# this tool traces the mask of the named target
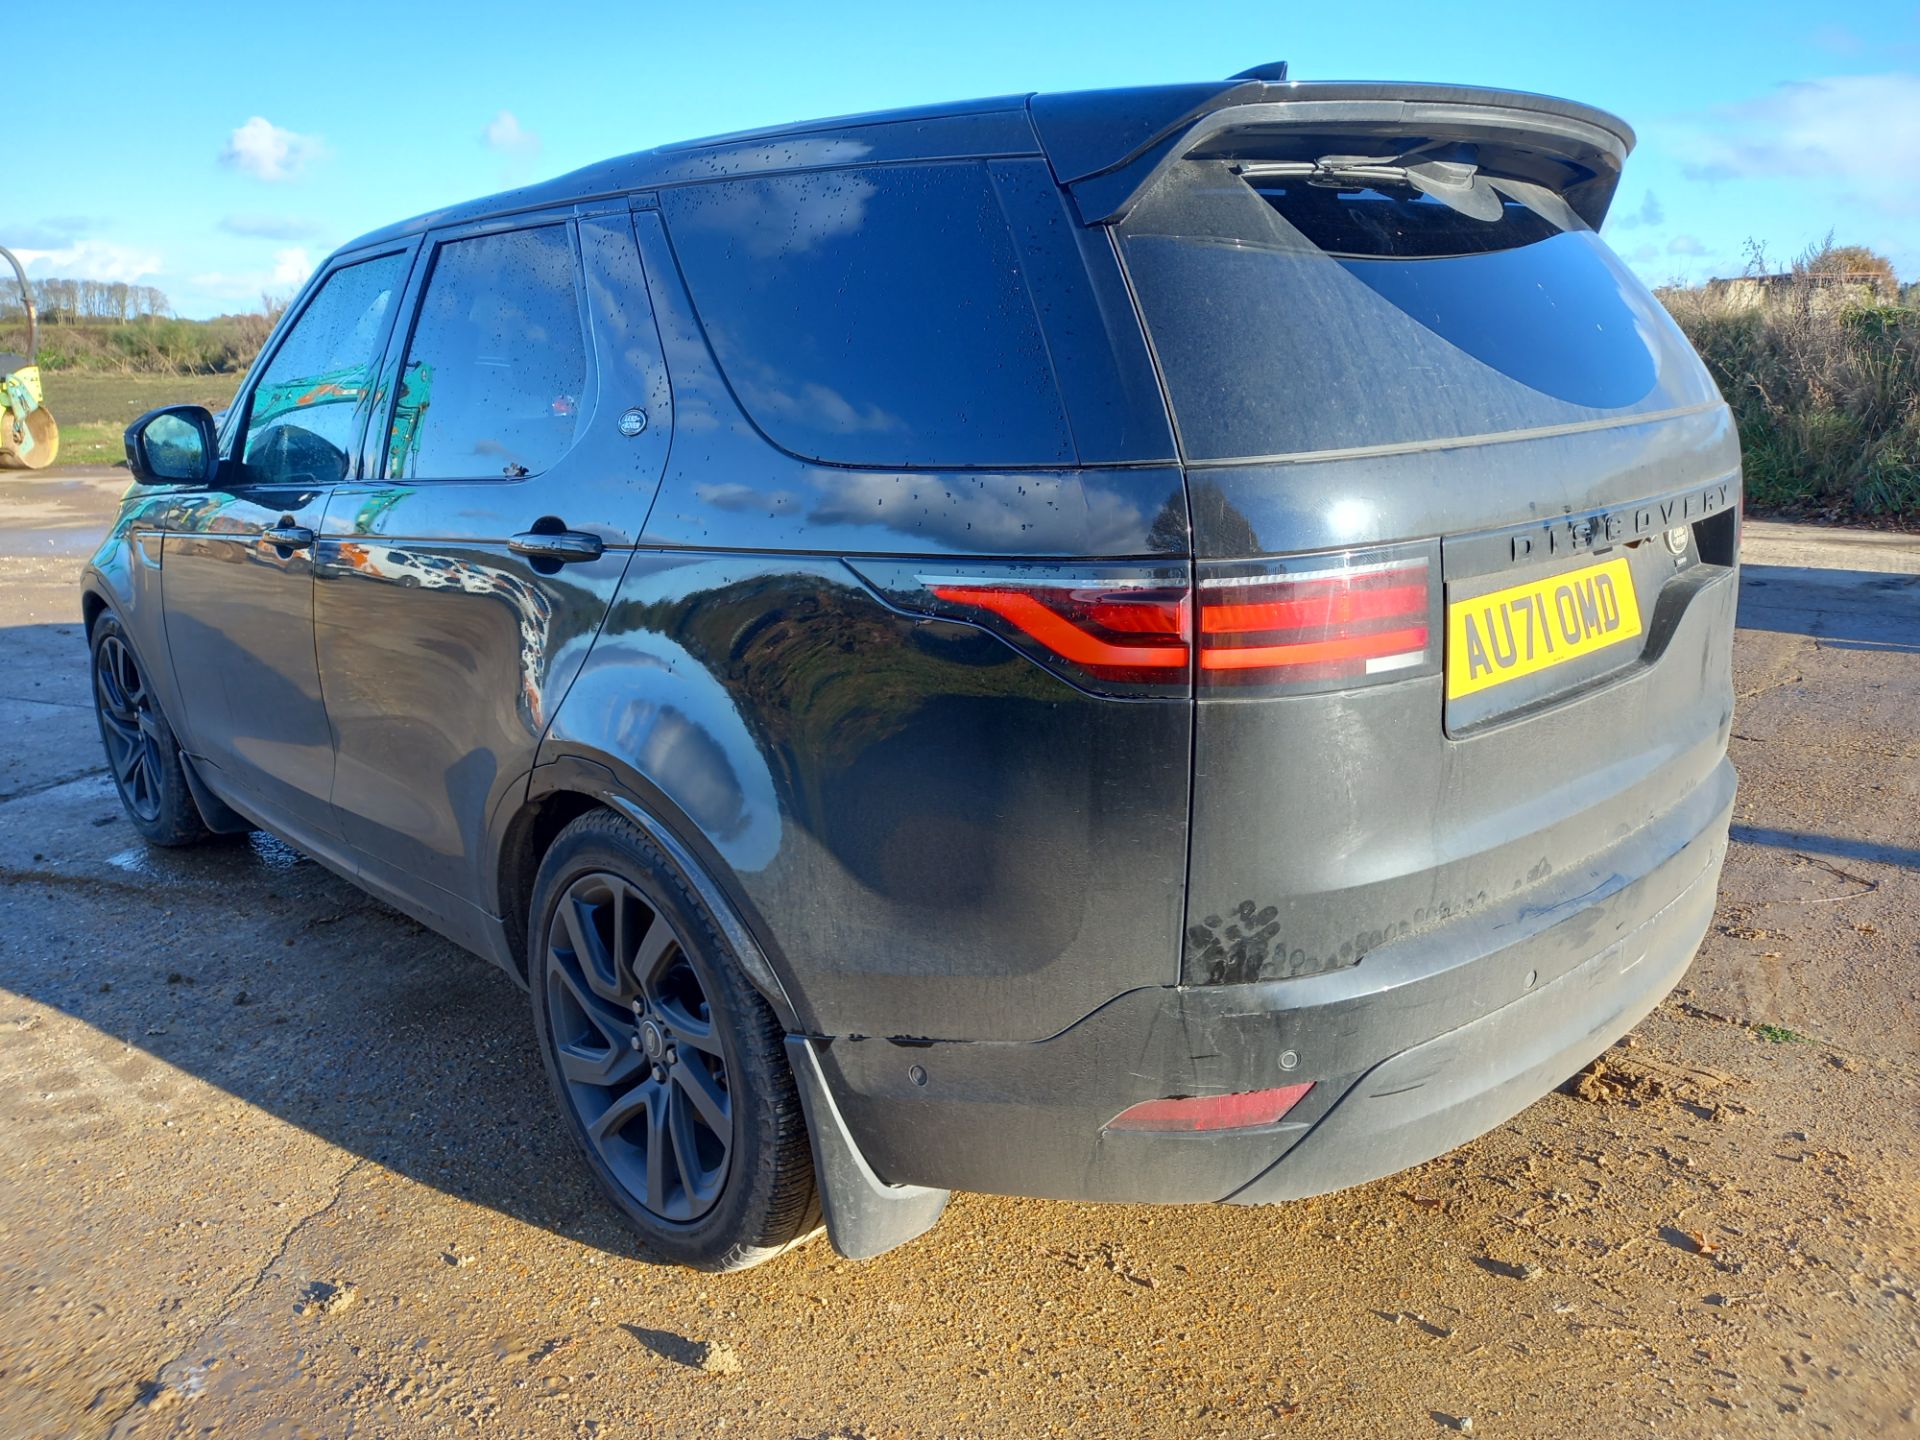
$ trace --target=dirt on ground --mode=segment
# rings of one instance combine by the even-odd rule
[[[507,979],[263,836],[179,853],[147,851],[120,816],[88,711],[75,575],[103,502],[11,488],[0,499],[0,1000],[0,1436],[729,1436],[798,1440],[1081,1434],[1143,1436],[1883,1436],[1920,1434],[1920,592],[1915,576],[1753,562],[1744,574],[1733,753],[1743,779],[1720,910],[1692,971],[1668,1002],[1592,1067],[1488,1136],[1430,1164],[1341,1195],[1271,1209],[1099,1207],[961,1194],[930,1235],[866,1265],[840,1261],[822,1240],[743,1276],[712,1277],[642,1263],[590,1185],[550,1111],[522,993]]]

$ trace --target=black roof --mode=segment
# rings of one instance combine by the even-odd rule
[[[353,250],[447,225],[699,180],[885,161],[993,156],[1043,156],[1064,186],[1109,177],[1080,197],[1087,220],[1111,218],[1112,197],[1137,190],[1138,180],[1115,172],[1145,170],[1224,111],[1271,107],[1251,114],[1282,121],[1295,106],[1303,120],[1330,106],[1384,121],[1440,110],[1537,128],[1566,141],[1588,167],[1608,171],[1598,208],[1602,214],[1620,163],[1635,142],[1630,126],[1605,111],[1577,103],[1523,92],[1474,87],[1388,82],[1279,82],[1240,79],[1057,94],[1020,94],[793,123],[665,145],[603,161],[539,183],[431,211],[363,235],[341,249]]]

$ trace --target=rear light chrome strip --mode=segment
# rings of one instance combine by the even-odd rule
[[[1325,580],[1390,572],[1404,566],[1404,561],[1388,561],[1379,563],[1286,571],[1286,578],[1291,581]],[[1217,576],[1200,580],[1201,589],[1223,588],[1246,583],[1245,579],[1231,576]]]
[[[942,587],[974,587],[987,586],[997,590],[1020,589],[1066,589],[1077,590],[1100,589],[1135,590],[1167,588],[1167,582],[1148,578],[1037,578],[1029,576],[988,576],[978,573],[971,575],[917,575],[919,585],[936,591]]]

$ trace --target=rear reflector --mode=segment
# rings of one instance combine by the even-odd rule
[[[1285,1116],[1312,1088],[1313,1081],[1272,1089],[1212,1096],[1173,1098],[1142,1102],[1126,1109],[1109,1122],[1104,1129],[1121,1131],[1192,1132],[1248,1128],[1273,1124]]]

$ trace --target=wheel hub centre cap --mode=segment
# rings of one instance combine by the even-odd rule
[[[642,1022],[639,1031],[641,1046],[645,1054],[652,1060],[659,1060],[664,1054],[666,1042],[663,1032],[655,1022],[650,1019]]]

